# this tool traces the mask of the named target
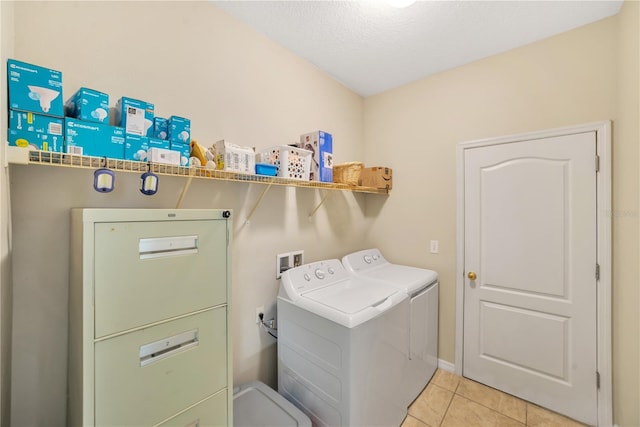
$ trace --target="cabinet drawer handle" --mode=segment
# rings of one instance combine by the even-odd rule
[[[198,236],[192,235],[190,236],[162,237],[160,238],[145,238],[139,240],[139,251],[140,259],[147,259],[163,257],[198,253]]]
[[[163,359],[167,357],[187,350],[194,347],[198,346],[199,342],[198,335],[198,328],[169,337],[150,343],[141,346],[139,351],[140,361],[140,366],[145,366]]]

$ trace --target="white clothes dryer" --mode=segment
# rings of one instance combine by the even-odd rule
[[[406,294],[389,285],[355,277],[347,272],[339,260],[334,259],[304,265],[288,270],[282,275],[277,304],[278,328],[278,391],[311,418],[313,425],[330,427],[347,426],[400,426],[407,413],[407,406],[402,398],[404,372],[407,368],[405,350],[408,344],[407,323],[409,300]]]
[[[417,397],[427,384],[437,369],[438,359],[438,294],[439,290],[438,277],[436,271],[390,263],[386,260],[378,249],[373,248],[356,252],[343,257],[342,262],[347,271],[357,277],[375,280],[380,280],[400,290],[410,298],[409,325],[409,341],[405,352],[409,362],[409,372],[405,394],[405,399],[408,405]]]

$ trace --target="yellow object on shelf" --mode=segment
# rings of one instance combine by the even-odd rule
[[[360,174],[364,166],[362,162],[347,162],[349,163],[338,164],[333,166],[333,182],[338,183],[349,184],[347,185],[357,186]]]
[[[196,157],[201,162],[201,166],[205,166],[207,162],[207,160],[204,148],[199,144],[198,145],[197,141],[192,139],[190,142],[190,150],[191,157]]]

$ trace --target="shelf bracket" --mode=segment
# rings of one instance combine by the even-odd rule
[[[250,219],[261,202],[264,196],[268,191],[271,187],[273,183],[269,183],[263,191],[257,200],[255,204],[251,210],[246,218],[245,223],[246,224],[248,225],[250,223]]]
[[[187,193],[194,176],[195,170],[191,169],[190,170],[189,177],[187,181],[184,186],[177,203],[176,205],[176,209],[180,209],[182,203],[186,194]]]
[[[321,200],[319,204],[309,213],[308,218],[310,219],[314,216],[317,211],[324,203],[332,192],[333,191],[327,191],[324,196]]]

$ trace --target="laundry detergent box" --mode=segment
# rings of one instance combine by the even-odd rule
[[[168,130],[168,119],[159,117],[154,117],[153,137],[158,139],[167,140],[169,131]]]
[[[85,87],[82,87],[65,102],[65,115],[71,117],[87,121],[109,124],[109,95],[105,93]]]
[[[190,120],[182,117],[176,116],[171,116],[168,121],[169,141],[174,142],[185,144],[190,144]]]
[[[147,152],[149,148],[149,137],[127,134],[125,137],[125,145],[124,158],[125,160],[140,161],[147,161]]]
[[[115,108],[114,121],[116,126],[124,127],[126,133],[135,135],[153,137],[154,109],[154,104],[148,102],[126,97],[121,97],[117,102]]]
[[[12,59],[8,59],[7,64],[9,109],[27,111],[59,117],[64,117],[64,112],[62,92],[62,72]]]
[[[174,142],[170,142],[170,149],[174,151],[178,151],[180,154],[180,166],[189,166],[190,156],[190,144],[183,144]]]
[[[97,123],[78,120],[73,118],[67,117],[65,120],[65,149],[66,153],[119,159],[124,159],[125,134],[124,129],[120,127]]]
[[[332,135],[323,131],[314,131],[314,132],[303,134],[300,138],[300,148],[312,151],[313,155],[311,163],[310,177],[310,181],[333,182],[333,168]]]
[[[16,146],[32,150],[38,150],[52,152],[63,152],[64,148],[64,138],[62,135],[58,135],[46,133],[42,133],[21,129],[8,129],[8,144],[11,146]]]

